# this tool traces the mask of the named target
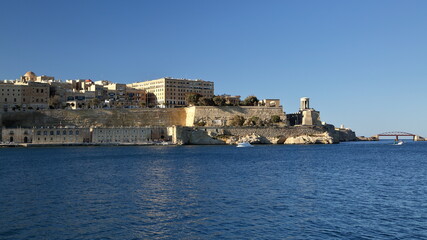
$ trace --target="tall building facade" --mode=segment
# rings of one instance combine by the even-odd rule
[[[147,91],[148,97],[148,103],[150,106],[167,107],[174,107],[187,106],[188,104],[185,99],[186,94],[193,93],[197,93],[205,97],[212,98],[214,95],[214,83],[210,81],[169,78],[163,78],[155,80],[140,82],[129,84],[126,86],[138,89],[143,89]]]

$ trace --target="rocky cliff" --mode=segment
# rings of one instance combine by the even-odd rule
[[[313,126],[261,127],[175,127],[175,143],[180,144],[236,144],[245,141],[255,144],[326,144],[339,143],[339,133],[337,133],[332,125],[328,125],[324,126]]]

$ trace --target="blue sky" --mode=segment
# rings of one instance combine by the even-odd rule
[[[250,1],[246,0],[148,1],[43,1],[1,0],[0,8],[0,79],[15,79],[29,70],[61,79],[89,78],[95,80],[103,79],[123,83],[149,80],[167,76],[215,81],[215,94],[236,94],[244,97],[253,94],[261,98],[280,98],[287,113],[297,112],[300,97],[310,97],[312,107],[320,111],[322,120],[337,125],[344,124],[356,131],[358,135],[368,136],[384,131],[401,130],[427,136],[426,88],[427,64],[427,1],[360,0],[356,1]]]

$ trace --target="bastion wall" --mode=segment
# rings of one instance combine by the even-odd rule
[[[135,109],[92,109],[70,110],[43,110],[27,112],[8,112],[0,114],[0,127],[32,127],[55,126],[65,126],[70,125],[80,127],[115,127],[119,126],[130,127],[155,126],[192,126],[201,121],[206,122],[206,126],[221,125],[226,124],[230,119],[236,115],[242,116],[246,119],[253,117],[258,117],[262,120],[270,120],[272,115],[278,115],[282,120],[287,119],[281,107],[227,107],[198,107],[154,109],[153,108]]]
[[[202,106],[198,106],[194,107],[186,107],[187,117],[186,126],[194,126],[201,122],[205,126],[225,126],[230,125],[231,120],[234,116],[238,115],[242,116],[246,119],[253,117],[257,117],[263,121],[271,121],[271,116],[275,115],[279,116],[282,121],[286,121],[286,116],[284,112],[282,107],[273,107],[251,106],[224,106],[220,107]]]
[[[0,127],[35,127],[58,126],[96,127],[117,127],[121,126],[126,127],[159,126],[186,125],[186,111],[182,108],[176,109],[100,109],[78,110],[44,110],[28,112],[8,112],[0,114]]]

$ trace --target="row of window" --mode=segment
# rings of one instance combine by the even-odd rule
[[[99,130],[100,133],[104,132],[103,131],[107,133],[115,132],[120,133],[118,132],[123,131],[127,133],[128,131],[127,129],[121,130],[112,130],[108,129],[110,130]],[[132,131],[134,133],[136,133],[136,130],[129,130],[129,132]],[[144,132],[144,130],[141,130],[139,131]]]
[[[79,135],[79,130],[59,130],[53,131],[55,130],[51,130],[49,131],[46,130],[42,131],[37,131],[36,134],[39,135],[49,135],[47,134],[51,135],[67,135],[67,131],[68,133],[68,135]],[[56,134],[55,133],[56,131]],[[62,131],[62,134],[61,133]]]
[[[17,92],[20,92],[20,89],[17,89]],[[12,89],[13,92],[15,92],[15,89]],[[10,89],[7,89],[7,91],[8,93]],[[2,89],[3,92],[5,89]]]

